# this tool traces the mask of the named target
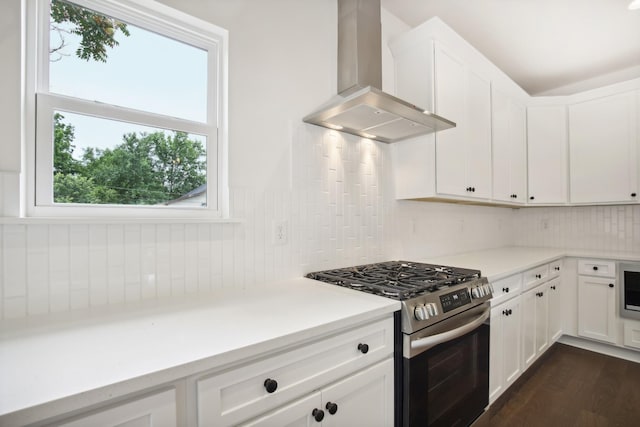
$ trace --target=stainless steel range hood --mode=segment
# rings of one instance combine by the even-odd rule
[[[416,136],[456,127],[455,123],[379,90],[382,78],[380,6],[380,0],[338,0],[338,95],[317,111],[302,118],[305,122],[379,141],[389,143]]]

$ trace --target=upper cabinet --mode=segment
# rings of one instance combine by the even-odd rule
[[[606,96],[569,105],[570,184],[570,203],[604,203],[637,201],[640,190],[638,183],[638,91],[629,92]]]
[[[457,127],[444,132],[436,133],[436,189],[438,194],[487,199],[491,198],[491,84],[489,80],[473,70],[453,53],[441,44],[436,42],[434,51],[435,75],[435,113],[457,123]]]
[[[506,75],[438,18],[434,18],[395,38],[389,46],[394,57],[396,96],[455,122],[455,128],[395,143],[391,147],[396,198],[506,205],[511,206],[640,203],[640,79],[568,96],[530,97]]]
[[[397,96],[455,122],[457,127],[433,134],[398,142],[392,145],[396,198],[404,199],[461,200],[490,202],[492,195],[492,169],[491,74],[479,59],[480,55],[475,50],[443,23],[438,20],[432,20],[397,38],[390,46],[394,57]]]
[[[527,108],[527,136],[528,158],[528,204],[561,204],[567,202],[567,128],[566,107],[562,105],[554,105],[550,106],[536,106]]]
[[[493,86],[492,91],[492,161],[493,183],[493,199],[497,201],[518,203],[522,204],[526,202],[526,111],[524,106],[504,91]]]

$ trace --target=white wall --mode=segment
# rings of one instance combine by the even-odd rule
[[[0,318],[15,318],[201,292],[227,286],[248,287],[283,278],[297,277],[311,271],[398,258],[418,258],[508,244],[512,240],[511,209],[403,202],[393,200],[389,146],[305,124],[300,119],[336,93],[336,0],[236,0],[194,1],[162,0],[167,4],[230,29],[229,84],[230,187],[232,216],[243,220],[233,224],[136,223],[124,224],[68,224],[54,223],[0,224]],[[0,175],[0,187],[11,190],[0,197],[0,210],[6,198],[17,197],[17,175]],[[383,11],[383,38],[388,39],[407,26]],[[273,224],[286,222],[290,237],[286,245],[275,245],[272,239]],[[389,91],[393,81],[390,52],[383,51],[383,88]],[[15,116],[19,110],[19,99],[1,106]],[[19,73],[9,73],[4,87],[19,85]],[[15,39],[18,29],[13,25],[0,31]],[[0,143],[0,159],[14,149]],[[0,64],[1,71],[18,66],[11,60]]]

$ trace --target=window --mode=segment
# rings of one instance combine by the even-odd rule
[[[36,51],[33,81],[35,127],[33,161],[35,176],[33,183],[33,214],[58,216],[99,215],[182,216],[223,216],[225,211],[226,151],[224,124],[224,51],[226,44],[226,31],[162,5],[134,0],[101,1],[91,0],[38,0],[35,14],[38,37],[27,45]]]

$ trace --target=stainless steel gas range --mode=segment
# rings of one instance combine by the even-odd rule
[[[396,314],[395,387],[396,426],[462,426],[471,424],[483,411],[488,404],[489,358],[489,319],[492,288],[478,270],[404,261],[384,262],[310,273],[306,277],[401,301],[401,310]]]

